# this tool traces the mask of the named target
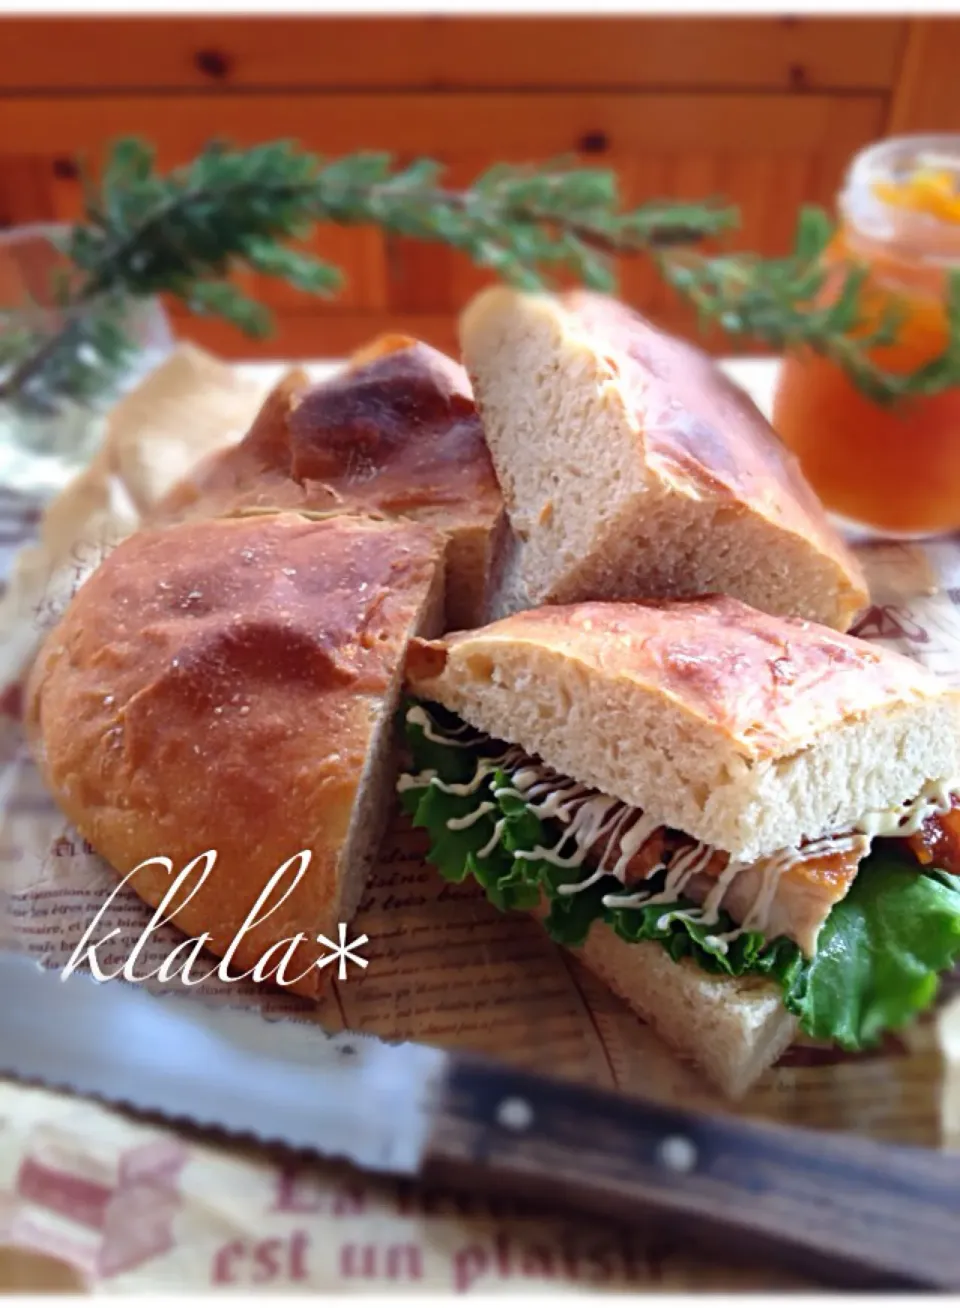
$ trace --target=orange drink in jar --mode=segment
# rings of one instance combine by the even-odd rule
[[[909,396],[887,406],[865,395],[838,364],[809,352],[798,352],[784,360],[774,403],[774,427],[800,460],[806,476],[827,507],[850,526],[879,536],[922,537],[960,529],[960,386],[923,396]],[[836,293],[853,261],[869,270],[861,292],[860,311],[866,332],[878,326],[892,306],[900,316],[894,343],[870,349],[870,358],[887,373],[912,374],[941,354],[948,340],[947,293],[949,274],[960,271],[960,135],[894,138],[869,148],[854,160],[839,201],[840,226],[825,256],[825,298]]]

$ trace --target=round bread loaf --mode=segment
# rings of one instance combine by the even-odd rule
[[[285,974],[306,973],[296,989],[316,995],[326,974],[315,969],[318,932],[336,938],[336,923],[351,918],[392,805],[392,731],[402,657],[411,634],[438,630],[441,610],[443,537],[411,522],[386,523],[358,515],[318,520],[286,514],[190,522],[142,532],[122,543],[84,584],[41,650],[28,682],[26,720],[41,772],[76,829],[123,875],[158,855],[172,859],[172,875],[153,863],[130,881],[142,898],[157,907],[182,867],[210,849],[218,853],[213,873],[173,918],[190,936],[209,932],[214,953],[222,955],[276,869],[305,849],[312,855],[308,870],[278,911],[244,937],[233,956],[233,973],[250,968],[275,943],[303,931],[307,937]]]
[[[288,371],[266,399],[249,433],[240,444],[203,461],[158,507],[156,521],[286,509],[367,513],[422,522],[444,532],[447,538],[447,628],[456,629],[479,624],[506,527],[502,499],[466,373],[461,366],[430,346],[407,337],[389,336],[372,343],[336,377],[312,387],[302,369]]]

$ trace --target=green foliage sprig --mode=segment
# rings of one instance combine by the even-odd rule
[[[267,334],[272,326],[270,312],[229,279],[238,269],[279,278],[307,293],[332,296],[341,284],[341,272],[330,263],[290,244],[306,240],[317,223],[374,224],[388,233],[446,244],[519,286],[536,289],[548,283],[547,270],[565,268],[584,284],[601,290],[614,288],[610,257],[718,234],[736,224],[736,212],[716,205],[652,204],[621,213],[614,173],[560,163],[528,168],[496,166],[459,191],[441,185],[442,166],[426,159],[398,168],[388,154],[361,152],[328,163],[286,141],[273,142],[245,150],[210,144],[188,165],[164,174],[157,170],[153,148],[138,139],[116,142],[97,185],[84,170],[85,219],[71,229],[63,249],[76,273],[69,292],[56,298],[64,323],[56,333],[27,340],[8,333],[0,347],[0,397],[43,406],[54,391],[82,398],[125,360],[122,335],[108,331],[122,300],[164,293],[180,299],[194,313],[222,317],[253,337]]]
[[[47,408],[61,395],[84,400],[124,367],[132,348],[123,327],[124,309],[133,300],[162,293],[178,298],[195,313],[219,316],[254,337],[270,332],[270,311],[235,285],[237,270],[276,277],[310,294],[333,296],[341,285],[340,269],[301,248],[317,223],[372,224],[390,234],[447,245],[525,290],[549,287],[560,269],[594,290],[613,290],[616,257],[653,257],[666,280],[697,308],[702,323],[781,349],[806,347],[840,364],[858,387],[880,403],[934,393],[960,383],[960,277],[951,284],[950,339],[943,355],[911,375],[888,374],[872,358],[873,350],[894,340],[903,314],[894,302],[879,325],[864,322],[861,301],[866,270],[851,266],[839,295],[825,305],[819,298],[826,277],[820,258],[832,234],[829,219],[821,211],[803,211],[793,254],[768,260],[749,253],[705,252],[703,242],[730,232],[739,223],[736,210],[715,202],[651,201],[630,210],[621,209],[615,172],[563,162],[525,167],[497,165],[460,190],[443,185],[443,167],[430,159],[398,167],[389,154],[362,152],[329,162],[282,140],[243,150],[212,143],[187,166],[161,172],[151,146],[134,138],[115,143],[97,182],[84,170],[85,215],[68,233],[63,250],[70,270],[51,295],[56,325],[51,331],[49,305],[35,315],[0,311],[0,400]]]
[[[960,272],[949,275],[947,287],[948,339],[941,353],[913,373],[892,373],[879,365],[873,352],[896,343],[904,318],[905,306],[893,295],[886,297],[877,317],[877,294],[873,291],[871,317],[864,311],[868,268],[851,264],[829,296],[823,294],[829,277],[837,276],[828,270],[822,258],[834,234],[833,224],[822,210],[810,207],[800,211],[793,253],[783,258],[765,259],[741,252],[707,257],[697,253],[657,257],[662,274],[697,309],[702,326],[715,322],[728,334],[762,342],[780,351],[807,348],[840,365],[861,392],[882,405],[932,395],[960,384]]]

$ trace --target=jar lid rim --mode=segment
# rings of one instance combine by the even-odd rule
[[[890,137],[866,147],[854,157],[847,172],[846,185],[863,184],[878,180],[881,174],[890,175],[894,163],[900,161],[907,163],[914,168],[924,163],[924,156],[933,156],[927,160],[928,166],[938,166],[946,169],[955,168],[960,174],[960,133],[921,133]]]
[[[923,133],[891,137],[871,145],[854,157],[848,169],[838,201],[841,216],[851,227],[874,239],[924,247],[926,257],[952,264],[960,263],[960,223],[947,221],[937,215],[896,207],[875,193],[875,184],[880,182],[901,180],[922,166],[955,173],[958,196],[960,198],[960,133]]]

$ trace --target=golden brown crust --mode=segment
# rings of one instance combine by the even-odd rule
[[[807,539],[816,549],[833,559],[846,577],[848,592],[843,598],[847,627],[855,614],[870,601],[866,582],[858,562],[829,522],[821,504],[803,476],[796,458],[781,442],[751,399],[715,366],[705,353],[684,341],[661,332],[639,314],[611,298],[585,291],[572,291],[562,297],[563,307],[573,320],[575,333],[584,336],[605,359],[644,443],[647,463],[664,478],[700,487],[705,493],[726,495],[783,528]]]
[[[373,738],[391,707],[403,651],[439,580],[442,538],[426,527],[346,516],[321,522],[283,515],[193,522],[142,532],[122,543],[80,590],[34,665],[27,692],[27,728],[49,787],[80,832],[122,875],[156,855],[172,858],[175,873],[209,848],[219,853],[214,874],[175,920],[191,936],[208,931],[221,954],[276,868],[305,848],[312,852],[312,866],[279,912],[250,935],[236,955],[233,971],[251,967],[270,944],[298,932],[331,934],[340,906],[343,848]],[[156,906],[171,884],[156,867],[142,875],[134,888]],[[324,952],[314,944],[291,971],[301,971]],[[324,976],[313,971],[300,989],[315,994]]]
[[[158,508],[157,522],[273,508],[325,512],[363,512],[428,523],[452,539],[448,560],[450,625],[471,625],[480,621],[487,579],[504,524],[502,500],[466,374],[460,366],[433,348],[405,337],[383,337],[371,344],[338,376],[312,387],[302,372],[290,372],[270,394],[250,432],[239,445],[206,462],[189,481],[176,488]]]
[[[766,615],[730,597],[714,596],[691,600],[653,601],[642,604],[596,602],[543,608],[517,614],[478,630],[453,634],[441,641],[414,640],[407,653],[406,680],[413,693],[444,702],[444,685],[480,673],[496,646],[533,647],[553,664],[575,665],[601,675],[605,682],[652,692],[736,748],[742,758],[752,761],[784,757],[810,744],[822,729],[872,711],[939,695],[942,689],[912,660],[810,622]]]
[[[445,356],[420,342],[401,350],[392,351],[302,393],[288,420],[291,459],[290,472],[294,479],[309,486],[310,507],[325,507],[324,492],[357,508],[410,516],[445,508],[458,522],[498,511],[500,496],[465,370]]]
[[[418,345],[417,339],[401,333],[384,333],[359,348],[349,357],[346,367],[351,370],[355,370],[384,355]]]

